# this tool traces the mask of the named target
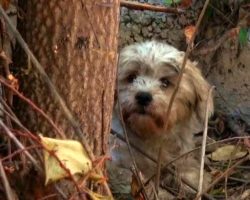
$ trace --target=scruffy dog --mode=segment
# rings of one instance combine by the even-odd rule
[[[146,42],[133,44],[124,48],[120,53],[118,73],[118,93],[120,101],[121,110],[128,133],[129,140],[140,149],[148,154],[156,160],[159,150],[161,144],[163,148],[162,158],[164,163],[167,163],[194,148],[194,133],[198,133],[203,129],[208,93],[210,85],[202,76],[198,68],[196,67],[197,63],[189,60],[188,59],[181,83],[172,107],[167,126],[166,123],[166,116],[171,96],[174,90],[184,57],[184,53],[169,45],[154,41],[148,41]],[[111,154],[112,160],[109,164],[110,183],[115,193],[127,192],[131,181],[131,175],[129,170],[132,165],[131,159],[126,144],[122,141],[111,135]],[[196,186],[198,185],[199,175],[199,163],[193,156],[180,159],[174,163],[178,177],[187,179]],[[140,170],[145,177],[150,178],[156,171],[156,163],[134,150],[135,159]],[[116,104],[112,127],[119,133],[124,135],[120,124]],[[213,101],[211,97],[208,101],[209,111],[210,116],[213,111]],[[209,177],[205,177],[205,183],[209,181]]]

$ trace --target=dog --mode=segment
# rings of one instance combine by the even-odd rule
[[[203,77],[195,62],[188,60],[169,116],[167,121],[167,112],[170,101],[180,73],[185,53],[170,45],[161,42],[153,41],[147,41],[145,42],[132,44],[122,49],[120,53],[118,67],[118,84],[117,88],[119,101],[122,117],[124,121],[130,142],[155,160],[157,160],[159,150],[162,146],[162,161],[163,165],[169,162],[194,148],[194,134],[203,130],[206,110],[207,105],[209,117],[213,112],[213,98],[208,96],[210,85]],[[111,187],[115,193],[123,193],[130,192],[131,174],[130,170],[132,162],[126,143],[111,135],[110,141],[112,161],[108,165],[108,169]],[[193,155],[189,155],[174,162],[174,166],[179,177],[187,180],[196,187],[198,186],[200,164]],[[156,172],[157,166],[152,160],[133,149],[133,153],[137,164],[140,171],[144,177],[149,178]],[[120,120],[117,103],[114,110],[112,124],[112,128],[118,133],[124,136]],[[207,174],[204,180],[204,185],[209,184],[210,178]]]

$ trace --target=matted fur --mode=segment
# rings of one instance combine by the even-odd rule
[[[199,69],[196,67],[197,63],[188,60],[186,66],[177,94],[170,113],[168,126],[166,123],[166,115],[170,99],[176,83],[184,57],[184,53],[169,45],[154,41],[147,41],[149,42],[138,43],[125,47],[120,53],[118,73],[118,92],[123,116],[128,132],[130,141],[149,154],[156,159],[161,144],[163,143],[163,161],[166,163],[186,152],[194,148],[194,144],[193,135],[203,129],[208,93],[210,85],[203,77]],[[176,162],[175,166],[180,176],[190,179],[196,186],[198,182],[199,163],[192,157],[187,157]],[[129,169],[131,166],[131,160],[127,150],[126,144],[118,140],[116,142],[117,146],[113,148],[111,153],[112,159],[111,165]],[[147,178],[156,172],[156,164],[144,157],[139,153],[135,151],[135,156],[140,170]],[[151,94],[153,99],[148,106],[141,106],[136,102],[135,95],[139,92],[146,92]],[[117,109],[115,109],[113,124],[113,128],[118,132],[122,134],[122,130],[119,124]],[[208,104],[209,108],[209,117],[213,112],[213,101],[211,97]],[[111,144],[115,141],[111,135]],[[111,185],[113,180],[111,175]]]

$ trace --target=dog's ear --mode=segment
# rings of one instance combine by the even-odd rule
[[[195,97],[195,99],[194,114],[193,119],[198,126],[200,130],[196,130],[200,132],[203,128],[205,119],[206,111],[207,105],[208,107],[208,117],[211,117],[214,111],[213,96],[211,94],[208,100],[209,92],[211,86],[205,79],[202,75],[199,69],[196,67],[197,63],[195,62],[188,61],[187,64],[187,69],[186,67],[187,72],[191,78],[193,85]]]

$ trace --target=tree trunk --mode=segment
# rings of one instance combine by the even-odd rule
[[[108,4],[103,0],[74,0],[70,1],[56,0],[30,0],[21,2],[22,7],[25,12],[25,37],[29,46],[42,65],[75,117],[79,120],[80,125],[91,148],[95,155],[103,155],[106,151],[106,146],[110,129],[110,126],[114,96],[117,56],[117,40],[119,20],[119,0],[110,0]],[[68,138],[74,137],[74,130],[69,124],[58,105],[52,97],[46,85],[34,68],[28,65],[22,74],[22,91],[46,112],[53,119],[57,126],[64,131]],[[22,118],[26,125],[35,131],[52,136],[53,130],[49,124],[39,115],[26,106],[21,109]]]

